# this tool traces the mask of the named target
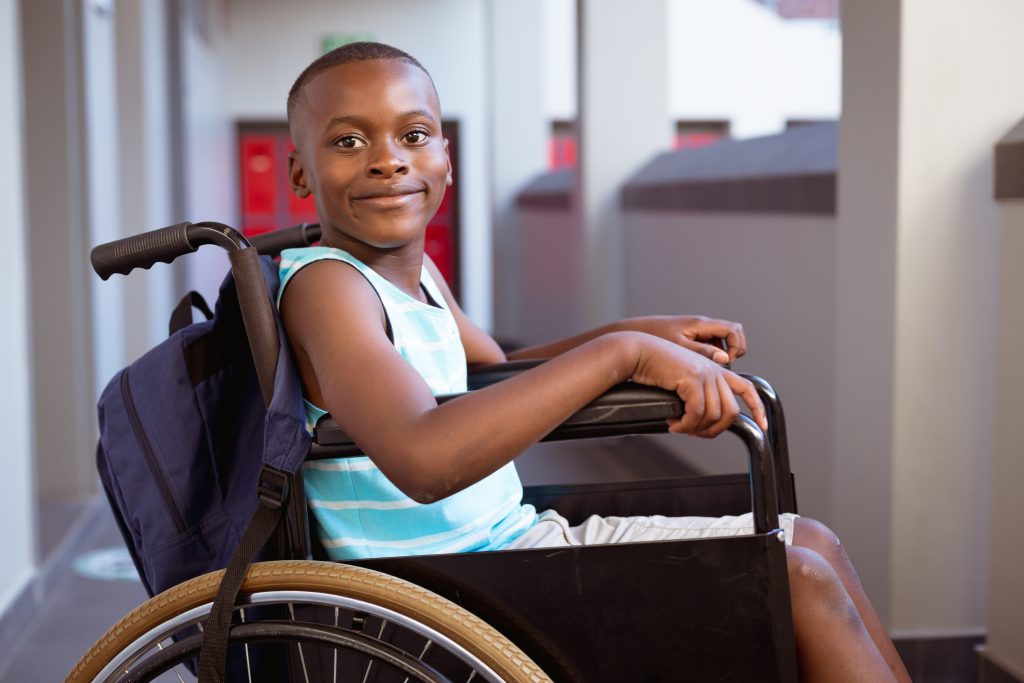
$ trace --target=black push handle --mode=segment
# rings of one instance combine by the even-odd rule
[[[157,262],[169,263],[179,256],[197,250],[188,240],[188,223],[181,223],[167,227],[128,237],[96,246],[91,253],[90,259],[95,272],[105,281],[114,273],[126,275],[136,268],[147,269]]]
[[[257,252],[240,232],[225,224],[210,221],[197,223],[182,223],[99,245],[92,250],[91,259],[94,270],[104,280],[117,273],[126,275],[136,268],[148,269],[157,262],[171,263],[177,257],[196,251],[201,245],[214,244],[227,250],[230,260],[243,321],[253,358],[264,402],[269,407],[273,394],[280,341],[278,335],[273,307],[263,275]]]
[[[282,250],[290,248],[298,248],[311,246],[320,240],[321,232],[319,223],[304,223],[293,226],[261,234],[250,238],[251,245],[262,255],[268,255],[277,256]]]
[[[185,222],[98,245],[92,250],[90,258],[94,270],[104,281],[114,274],[126,275],[136,268],[148,269],[157,262],[170,263],[178,257],[195,251],[204,244],[217,244],[230,252],[249,247],[249,242],[239,233],[229,226],[214,222],[189,223]]]

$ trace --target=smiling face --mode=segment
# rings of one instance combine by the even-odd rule
[[[425,227],[438,209],[447,185],[451,183],[451,167],[441,130],[439,101],[429,77],[418,67],[397,59],[374,59],[341,64],[318,75],[305,86],[290,129],[297,149],[289,158],[289,172],[294,192],[301,198],[313,193],[325,243],[346,250],[361,259],[372,260],[374,253],[384,253],[405,248],[422,250]]]

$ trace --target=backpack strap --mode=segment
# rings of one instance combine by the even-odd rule
[[[213,313],[209,306],[201,294],[193,290],[187,293],[178,303],[173,310],[169,322],[169,332],[168,336],[172,336],[180,330],[192,324],[192,309],[195,308],[204,314],[207,320],[212,319]]]
[[[224,683],[225,677],[228,641],[233,611],[240,588],[248,568],[257,554],[265,545],[281,520],[289,494],[287,473],[265,464],[259,476],[259,505],[229,561],[205,627],[199,667],[199,683]]]

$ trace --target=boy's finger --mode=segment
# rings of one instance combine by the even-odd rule
[[[750,410],[751,416],[759,427],[765,432],[768,428],[766,414],[760,398],[752,383],[747,380],[732,373],[727,373],[726,380],[734,393],[741,397]]]
[[[703,417],[695,430],[696,433],[704,432],[710,429],[720,421],[722,417],[722,406],[719,387],[716,381],[709,381],[704,384],[704,394],[705,400]]]
[[[730,357],[728,352],[714,345],[689,340],[685,340],[682,345],[690,350],[700,354],[719,364],[725,364],[730,362]]]
[[[723,432],[731,426],[739,413],[739,407],[732,390],[724,376],[719,376],[716,380],[716,384],[721,400],[720,418],[706,430],[708,436],[713,437]]]
[[[746,354],[746,340],[740,325],[737,330],[729,334],[727,338],[728,351],[731,361]]]
[[[703,416],[705,409],[705,401],[702,383],[692,386],[680,393],[680,397],[684,402],[684,413],[677,425],[676,433],[690,433],[695,431]]]

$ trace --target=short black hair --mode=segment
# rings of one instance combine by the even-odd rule
[[[290,89],[287,101],[287,116],[291,121],[303,89],[311,80],[321,73],[336,66],[352,62],[382,59],[395,59],[411,64],[424,72],[433,86],[433,81],[429,73],[418,60],[400,49],[379,42],[354,42],[333,49],[315,60],[302,71]]]

